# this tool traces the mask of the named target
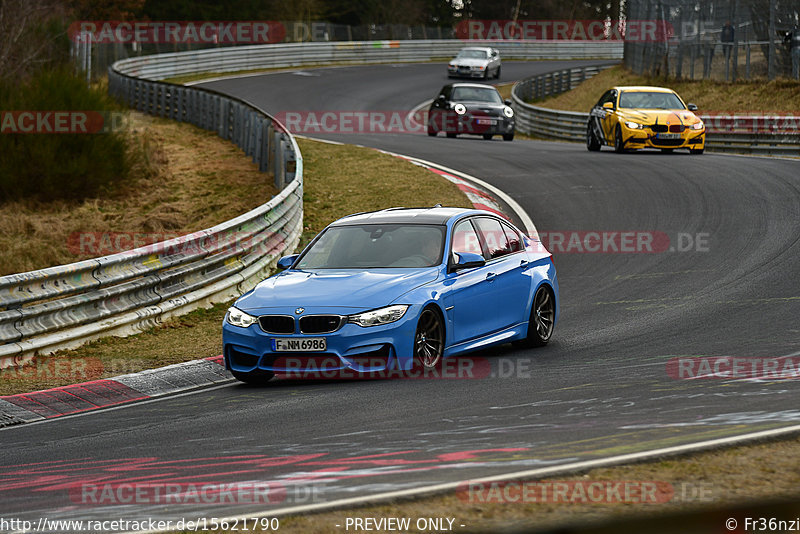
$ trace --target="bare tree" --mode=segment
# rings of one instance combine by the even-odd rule
[[[59,55],[58,39],[65,39],[63,23],[65,12],[64,5],[56,0],[1,0],[0,5],[0,79],[25,77],[42,65],[50,62]]]

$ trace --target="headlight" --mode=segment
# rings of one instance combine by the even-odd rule
[[[691,129],[694,130],[702,130],[704,127],[704,123],[701,121],[691,125]]]
[[[460,115],[462,115],[466,112],[466,108],[463,104],[457,103],[453,108],[456,113]]]
[[[226,319],[229,324],[239,327],[246,328],[257,322],[257,318],[242,311],[235,307],[230,307],[227,312]]]
[[[625,124],[628,128],[633,129],[639,129],[643,128],[643,125],[630,121],[626,121]]]
[[[508,106],[505,106],[503,109],[503,113],[506,117],[510,118],[514,116],[514,112],[512,108]]]
[[[409,305],[394,305],[388,307],[348,316],[348,321],[363,327],[382,325],[391,323],[401,319],[408,309]]]

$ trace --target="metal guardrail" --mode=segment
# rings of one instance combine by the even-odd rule
[[[534,98],[538,99],[568,91],[584,80],[590,78],[607,66],[566,69],[535,76],[516,83],[512,90],[513,105],[517,119],[516,128],[521,133],[543,138],[579,142],[585,142],[589,113],[556,110],[530,105],[526,101]],[[800,132],[755,132],[731,130],[710,130],[707,135],[705,148],[709,151],[763,155],[779,155],[800,156]],[[713,123],[714,116],[699,115],[706,124]],[[791,116],[795,124],[800,124],[800,118]],[[768,117],[754,117],[767,123]]]
[[[232,141],[250,155],[262,171],[272,171],[281,192],[264,205],[212,228],[167,241],[104,257],[36,271],[0,277],[0,358],[22,361],[36,354],[76,346],[88,340],[108,335],[124,335],[152,327],[164,319],[210,303],[224,301],[239,295],[267,276],[271,267],[281,254],[296,247],[302,228],[302,159],[295,140],[278,122],[261,110],[243,101],[212,91],[138,79],[130,75],[130,67],[121,61],[109,69],[109,90],[140,111],[194,124]]]
[[[133,58],[123,61],[129,73],[139,77],[155,80],[203,72],[226,72],[353,62],[364,63],[386,63],[419,62],[452,57],[463,47],[473,45],[484,46],[489,45],[499,49],[502,59],[622,59],[623,43],[613,41],[573,41],[559,42],[537,41],[500,41],[496,42],[455,40],[427,40],[421,41],[322,42],[306,43],[292,43],[272,45],[211,49]]]

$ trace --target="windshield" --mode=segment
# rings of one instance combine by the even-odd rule
[[[462,50],[458,53],[457,58],[467,59],[486,59],[488,56],[487,52],[483,50]]]
[[[479,87],[455,87],[453,91],[451,99],[453,101],[483,102],[490,103],[499,104],[503,103],[502,99],[496,89],[489,87],[485,88]]]
[[[663,109],[667,110],[676,109],[685,109],[683,104],[676,94],[672,93],[660,92],[630,91],[624,91],[619,98],[619,108],[626,108],[653,109]]]
[[[417,268],[434,266],[441,263],[445,230],[445,226],[404,224],[367,224],[355,226],[338,226],[328,228],[299,259],[296,269],[357,269],[380,268]]]

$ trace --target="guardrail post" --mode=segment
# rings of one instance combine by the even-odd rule
[[[289,139],[284,136],[283,141],[284,144],[283,151],[284,158],[283,165],[284,178],[281,190],[294,180],[296,172],[296,156],[293,150]]]
[[[273,135],[274,155],[274,165],[273,169],[274,175],[274,181],[275,187],[279,190],[283,190],[284,168],[284,156],[283,133],[275,131]]]

